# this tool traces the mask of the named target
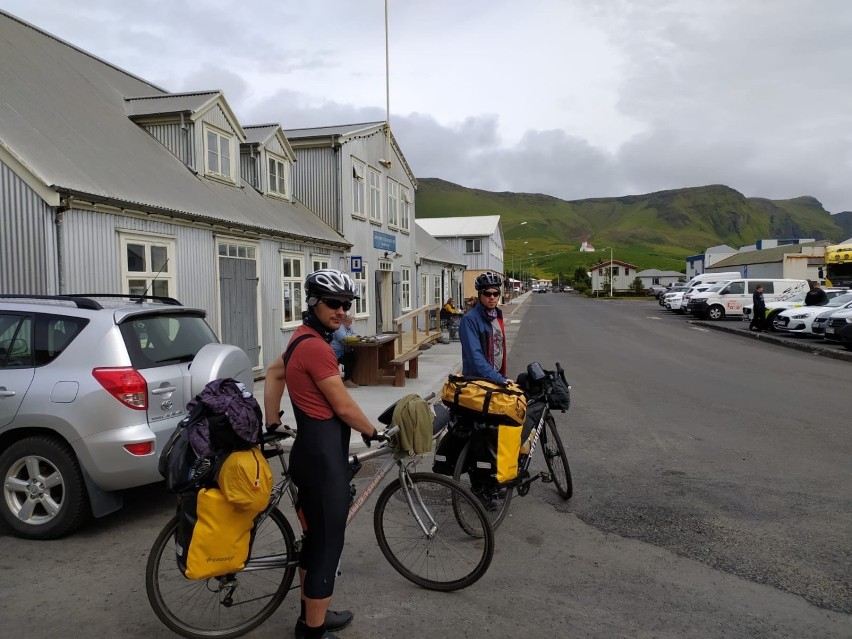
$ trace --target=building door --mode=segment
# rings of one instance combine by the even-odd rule
[[[236,345],[246,352],[253,367],[259,367],[261,363],[261,349],[258,326],[257,290],[258,286],[256,251],[255,247],[221,242],[219,246],[220,314],[220,339],[223,343]]]

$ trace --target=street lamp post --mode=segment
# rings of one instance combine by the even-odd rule
[[[521,226],[526,225],[529,221],[523,221],[504,230],[503,233],[504,236],[508,234],[508,231]],[[514,251],[512,254],[512,277],[514,278],[515,274],[514,269]],[[525,240],[524,244],[528,243]],[[513,288],[514,290],[514,285]]]

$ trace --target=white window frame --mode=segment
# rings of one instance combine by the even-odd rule
[[[465,240],[465,254],[482,254],[481,242],[481,238],[469,238]]]
[[[313,272],[322,269],[330,269],[330,257],[327,255],[311,255],[311,272]]]
[[[122,290],[123,294],[140,294],[130,292],[130,280],[144,280],[148,295],[155,295],[151,281],[166,282],[167,289],[166,296],[177,298],[176,277],[176,243],[174,237],[153,234],[120,232],[120,255]],[[146,269],[141,271],[130,271],[128,265],[128,245],[139,245],[143,246]],[[152,247],[160,250],[165,249],[167,262],[164,270],[154,269],[152,259]]]
[[[280,251],[279,256],[281,283],[281,328],[291,328],[301,324],[301,315],[306,303],[304,285],[305,274],[304,270],[305,260],[304,254]],[[301,302],[298,308],[291,308],[291,319],[286,318],[286,307],[287,293],[290,292],[290,300],[294,298],[293,293],[298,289],[301,293]],[[291,266],[289,275],[285,275],[285,261],[289,261]],[[292,267],[298,265],[296,269]]]
[[[403,232],[410,232],[411,218],[411,192],[409,188],[405,187],[401,187],[400,218],[400,227]]]
[[[438,305],[439,307],[443,304],[442,293],[442,279],[440,274],[433,274],[433,303]]]
[[[212,177],[230,182],[235,182],[235,161],[234,152],[235,148],[234,139],[234,135],[205,123],[203,129],[204,160],[205,174]],[[211,168],[210,156],[211,152],[209,136],[216,135],[216,147],[212,152],[217,157],[217,167]],[[222,171],[222,143],[227,142],[228,160],[227,173]]]
[[[350,274],[355,284],[359,299],[353,300],[352,314],[357,317],[369,317],[369,284],[368,269],[367,265],[362,263],[362,268],[361,272],[354,272]]]
[[[424,306],[428,304],[429,294],[429,278],[427,273],[421,273],[421,283],[420,281],[421,289],[420,294],[422,302]]]
[[[366,187],[365,178],[366,164],[354,158],[352,159],[353,173],[353,202],[352,215],[361,218],[366,218],[367,214],[366,207]]]
[[[408,267],[401,267],[401,301],[403,310],[409,310],[412,308],[411,303],[411,269]]]
[[[267,153],[266,173],[267,181],[267,192],[271,195],[290,200],[290,184],[291,180],[290,171],[290,162],[286,159],[282,157],[271,153]],[[272,162],[280,173],[273,177],[270,165]],[[283,190],[280,189],[283,182]]]
[[[370,221],[381,224],[382,220],[381,203],[381,173],[372,167],[368,167],[369,194],[368,201]]]
[[[390,228],[399,228],[399,191],[400,187],[399,183],[389,177],[387,180],[387,223]]]

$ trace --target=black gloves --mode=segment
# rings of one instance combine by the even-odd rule
[[[374,428],[373,435],[367,435],[362,433],[362,439],[367,447],[371,447],[371,443],[374,441],[385,441],[386,439],[385,435]]]

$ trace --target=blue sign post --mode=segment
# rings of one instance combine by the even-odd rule
[[[363,271],[363,267],[362,256],[350,256],[350,272],[355,273],[360,273]]]

